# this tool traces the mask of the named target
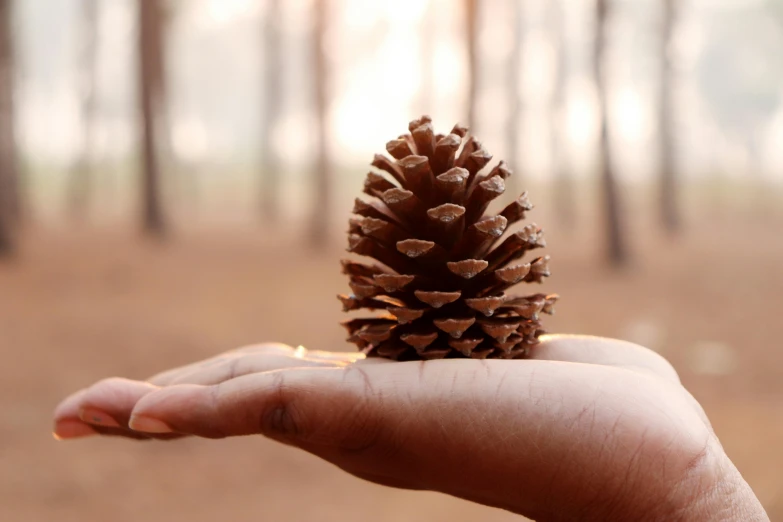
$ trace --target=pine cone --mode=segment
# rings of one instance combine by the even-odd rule
[[[539,313],[551,313],[558,296],[541,294],[510,298],[504,292],[519,282],[540,282],[549,275],[548,256],[536,258],[529,263],[513,264],[528,251],[545,246],[541,228],[531,223],[493,247],[509,227],[522,219],[532,207],[525,193],[496,215],[484,215],[490,203],[504,193],[506,180],[511,173],[503,162],[485,170],[492,157],[474,137],[467,137],[468,129],[457,124],[448,135],[434,134],[431,118],[424,116],[409,123],[409,133],[387,143],[386,149],[393,158],[377,154],[371,165],[387,175],[369,171],[363,188],[371,201],[356,200],[349,230],[349,252],[373,258],[384,265],[368,265],[344,259],[343,272],[350,276],[351,295],[338,295],[346,312],[359,309],[383,310],[378,317],[353,319],[343,322],[350,335],[348,339],[367,355],[402,360],[453,358],[523,358],[543,334]]]

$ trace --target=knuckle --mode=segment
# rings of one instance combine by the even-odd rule
[[[284,372],[274,372],[272,376],[272,382],[270,386],[270,403],[263,409],[259,422],[259,426],[261,433],[274,436],[297,439],[303,437],[303,420],[297,409],[291,393],[290,386],[288,386]]]
[[[687,499],[689,503],[693,501],[711,487],[719,467],[717,455],[721,452],[716,446],[720,445],[714,436],[709,435],[703,442],[691,441],[690,447],[679,457],[682,462],[680,475],[676,480],[679,490],[690,493],[691,497]]]
[[[217,422],[212,422],[207,426],[201,428],[199,434],[202,437],[214,439],[222,439],[227,437],[231,427],[230,419],[226,419],[224,415],[220,417],[218,417]],[[220,410],[219,405],[223,396],[223,388],[220,383],[209,387],[208,386],[209,400],[216,409]]]
[[[226,369],[226,373],[225,380],[229,380],[233,379],[241,374],[240,369],[241,364],[244,359],[240,357],[233,357],[225,362]]]
[[[286,439],[321,447],[328,447],[348,459],[392,460],[405,446],[405,426],[391,420],[396,417],[384,400],[384,389],[376,385],[363,367],[354,366],[341,369],[343,386],[339,386],[347,395],[327,397],[311,390],[302,389],[289,379],[290,375],[283,371],[270,373],[268,399],[258,420],[261,433],[273,437]]]

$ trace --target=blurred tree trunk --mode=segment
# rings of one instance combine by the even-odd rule
[[[81,100],[81,120],[83,135],[83,141],[80,156],[73,165],[70,180],[68,205],[71,216],[77,219],[82,219],[87,211],[91,197],[93,170],[91,159],[94,146],[94,126],[96,111],[96,65],[98,22],[98,0],[82,0],[82,26],[78,36],[82,39],[81,44],[80,68],[79,73]]]
[[[474,135],[476,132],[476,110],[478,91],[478,14],[479,5],[478,0],[465,0],[465,11],[466,37],[468,60],[468,77],[467,124]]]
[[[317,248],[323,248],[328,242],[328,235],[331,207],[331,185],[332,179],[328,145],[328,68],[324,42],[328,21],[331,0],[314,0],[314,16],[312,32],[312,53],[314,77],[314,95],[316,118],[316,159],[314,165],[314,171],[313,188],[315,196],[313,200],[310,233],[311,244]]]
[[[167,231],[162,208],[160,164],[157,145],[158,116],[160,108],[163,86],[163,21],[161,0],[139,0],[139,94],[143,169],[142,174],[142,221],[143,231],[150,235],[160,237]]]
[[[276,222],[279,214],[280,164],[278,156],[273,144],[273,130],[280,117],[283,86],[282,81],[283,62],[281,47],[282,0],[269,0],[263,23],[263,36],[265,52],[265,66],[263,82],[265,103],[261,134],[261,148],[262,154],[261,171],[261,201],[262,213],[265,219],[271,222]]]
[[[0,257],[9,255],[14,252],[15,242],[15,227],[20,216],[16,158],[15,151],[13,98],[14,76],[11,11],[12,5],[12,0],[0,0]]]
[[[674,161],[675,145],[674,136],[673,75],[671,59],[673,30],[676,17],[676,9],[675,0],[661,0],[663,9],[660,57],[660,90],[659,113],[660,169],[659,201],[662,225],[665,231],[670,234],[678,232],[681,226],[681,217],[678,202],[678,189]]]
[[[611,265],[620,266],[627,263],[628,255],[623,229],[622,218],[617,184],[613,166],[613,160],[609,128],[608,107],[608,97],[606,79],[605,54],[608,28],[609,4],[611,0],[596,0],[596,23],[594,49],[594,71],[600,106],[600,151],[602,199],[607,237],[607,258]]]
[[[567,43],[565,27],[565,11],[562,0],[550,0],[549,7],[550,26],[552,30],[555,49],[555,79],[550,108],[551,148],[553,165],[555,194],[555,210],[563,226],[569,229],[573,229],[576,222],[576,202],[574,180],[570,171],[565,144],[566,101],[566,85],[568,74],[568,64]]]
[[[509,167],[515,175],[513,179],[515,193],[520,192],[522,179],[518,161],[520,142],[520,121],[522,106],[519,90],[520,86],[519,81],[521,67],[524,18],[523,0],[510,0],[511,4],[512,30],[512,46],[507,65],[508,116],[506,132],[506,145]]]

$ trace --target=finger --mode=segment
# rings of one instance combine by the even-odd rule
[[[74,393],[62,400],[55,409],[53,416],[55,421],[64,420],[73,420],[79,418],[79,408],[82,400],[88,389],[84,388]]]
[[[84,421],[96,425],[115,428],[127,426],[132,409],[142,397],[160,388],[149,383],[121,378],[109,378],[98,382],[89,388],[82,398],[79,405],[79,417]]]
[[[100,434],[109,435],[125,435],[132,438],[146,439],[151,437],[147,434],[130,432],[131,430],[120,427],[117,421],[109,414],[98,410],[94,407],[89,407],[85,411],[85,400],[90,393],[95,393],[95,387],[80,390],[63,400],[56,408],[54,414],[54,423],[53,436],[59,440],[71,439]]]
[[[331,352],[308,350],[301,346],[295,349],[287,345],[276,343],[263,343],[265,344],[252,345],[233,350],[208,359],[160,373],[148,379],[150,383],[160,386],[189,383],[196,384],[211,384],[249,373],[295,367],[319,366],[332,364],[357,362],[365,357],[362,353]]]
[[[89,388],[80,391],[64,400],[56,409],[54,434],[57,438],[65,439],[92,434],[115,435],[138,439],[149,439],[151,434],[135,432],[128,427],[130,413],[138,400],[145,395],[159,388],[148,383],[118,378],[104,379]],[[170,434],[159,438],[173,438]]]
[[[514,362],[445,360],[432,363],[395,363],[328,369],[297,369],[244,376],[215,386],[177,386],[146,394],[133,411],[131,427],[156,433],[185,433],[214,438],[258,433],[299,446],[355,474],[406,487],[432,489],[521,513],[536,519],[551,519],[562,507],[558,499],[569,498],[570,519],[579,518],[590,506],[645,502],[659,497],[669,484],[682,480],[702,457],[711,435],[675,390],[645,375],[600,365],[543,361]]]
[[[327,367],[345,365],[364,358],[364,354],[315,351],[309,351],[301,347],[294,349],[285,345],[271,343],[245,347],[202,361],[167,371],[153,378],[157,386],[173,384],[213,384],[251,373],[296,367]],[[69,439],[98,434],[121,435],[137,438],[149,438],[126,428],[130,411],[137,400],[158,387],[151,384],[123,379],[107,379],[88,389],[81,390],[62,401],[55,411],[54,436],[59,439]]]
[[[86,423],[79,418],[79,406],[83,397],[87,391],[85,388],[72,394],[62,401],[56,408],[54,412],[54,422],[53,435],[56,439],[61,440],[79,438],[98,434],[97,432]]]
[[[262,353],[272,355],[288,355],[293,354],[294,349],[289,346],[279,343],[263,343],[261,344],[251,345],[225,352],[213,357],[161,372],[147,379],[147,381],[157,386],[165,386],[178,379],[184,374],[191,373],[195,371],[219,364],[238,355],[251,353],[253,354]]]
[[[68,439],[97,434],[120,435],[136,438],[149,438],[145,435],[129,429],[128,424],[131,409],[140,398],[158,387],[151,384],[123,379],[106,379],[88,389],[82,390],[64,400],[56,410],[54,436],[60,439]],[[292,367],[329,367],[343,365],[361,358],[363,354],[343,354],[326,352],[296,351],[282,345],[265,345],[236,351],[227,355],[180,368],[170,372],[164,380],[174,384],[186,383],[197,384],[214,384],[246,374]]]
[[[532,349],[530,359],[586,363],[617,367],[650,374],[676,383],[680,383],[679,377],[676,371],[666,359],[649,349],[636,344],[620,340],[580,335],[545,335],[540,338],[541,343]]]
[[[213,385],[238,377],[250,374],[291,368],[320,367],[339,367],[350,363],[351,359],[337,357],[327,358],[311,358],[309,352],[307,357],[298,357],[293,355],[269,354],[261,352],[257,353],[237,354],[213,365],[194,369],[188,372],[183,372],[179,375],[170,379],[167,385],[188,384]]]

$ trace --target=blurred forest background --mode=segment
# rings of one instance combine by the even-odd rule
[[[433,494],[393,491],[364,483],[290,449],[260,440],[137,445],[104,439],[57,445],[49,438],[50,411],[61,396],[110,374],[137,378],[244,344],[269,340],[346,351],[336,295],[348,287],[339,270],[346,221],[373,156],[424,112],[445,132],[457,121],[468,124],[495,158],[508,160],[515,174],[504,202],[526,189],[537,207],[530,217],[546,229],[554,275],[546,288],[563,296],[550,330],[620,337],[646,345],[672,360],[689,389],[704,404],[724,445],[775,520],[783,518],[783,367],[781,310],[783,288],[783,0],[0,0],[0,355],[0,404],[6,413],[0,421],[0,519],[17,521],[90,520],[111,513],[114,520],[425,520],[512,520],[509,514]]]

